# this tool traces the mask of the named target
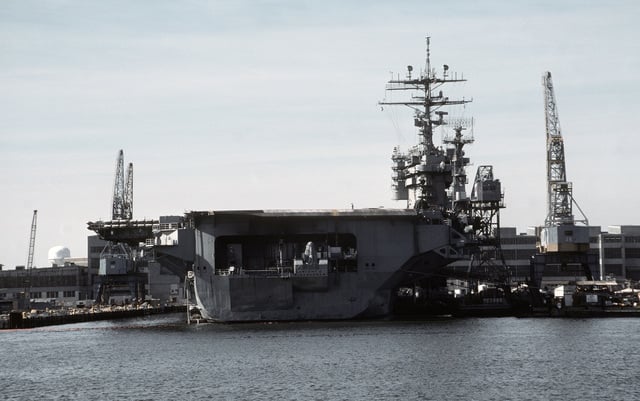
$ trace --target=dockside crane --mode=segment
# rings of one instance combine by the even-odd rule
[[[575,280],[579,278],[593,279],[593,272],[596,264],[593,255],[589,255],[589,233],[588,220],[573,197],[572,184],[567,179],[563,137],[561,131],[553,85],[550,72],[544,72],[542,81],[544,92],[544,100],[546,131],[547,174],[547,213],[544,226],[537,229],[538,240],[537,244],[538,252],[532,259],[532,280],[535,286],[540,287],[543,280],[551,284]],[[573,212],[574,204],[582,215],[582,219],[575,219]]]
[[[545,113],[547,152],[547,200],[548,210],[545,222],[545,227],[581,224],[588,227],[588,220],[573,197],[572,192],[572,183],[567,181],[565,157],[564,152],[564,142],[561,132],[553,86],[550,72],[545,72],[543,78]],[[579,220],[574,219],[572,205],[577,207],[583,218]]]
[[[128,163],[126,178],[124,173],[125,167],[123,150],[119,150],[117,159],[112,202],[112,222],[105,222],[89,223],[89,228],[99,234],[101,238],[108,241],[101,253],[98,280],[99,285],[96,298],[97,303],[106,303],[113,294],[124,294],[139,301],[144,294],[144,275],[138,271],[137,260],[137,252],[138,244],[150,237],[153,222],[141,221],[133,221],[133,163]]]

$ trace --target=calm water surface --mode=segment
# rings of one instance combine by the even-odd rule
[[[640,318],[596,319],[451,319],[407,322],[401,321],[317,323],[244,324],[236,325],[208,324],[187,326],[181,314],[118,321],[85,323],[18,331],[0,331],[2,362],[0,366],[0,399],[19,400],[53,399],[114,400],[218,399],[223,400],[588,400],[640,400]]]

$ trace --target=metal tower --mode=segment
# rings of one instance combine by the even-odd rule
[[[591,280],[595,271],[595,256],[589,252],[589,234],[588,221],[575,201],[572,195],[572,183],[567,181],[563,138],[561,132],[551,76],[551,72],[544,72],[543,77],[544,99],[547,151],[547,204],[548,208],[544,226],[537,229],[538,241],[537,245],[538,251],[531,260],[531,277],[533,287],[552,286],[562,283],[573,282],[585,278]],[[574,217],[572,207],[574,203],[584,218],[577,221]]]
[[[123,149],[118,154],[114,184],[112,222],[105,222],[89,223],[89,228],[95,231],[103,239],[108,241],[101,253],[96,302],[101,303],[108,303],[111,296],[115,293],[126,296],[139,301],[144,297],[146,276],[138,270],[137,259],[137,246],[151,236],[151,231],[154,222],[148,221],[133,221],[133,163],[128,164],[125,182]]]
[[[124,163],[123,150],[120,150],[117,158],[116,165],[115,181],[114,182],[113,199],[112,220],[119,220],[124,219]]]
[[[572,207],[575,202],[572,195],[572,183],[567,181],[563,138],[561,132],[551,76],[551,72],[545,72],[543,76],[544,98],[546,129],[547,155],[547,215],[545,219],[545,226],[548,227],[566,224],[582,223],[587,226],[589,224],[585,216],[583,220],[575,220],[573,214]]]
[[[129,220],[133,219],[133,163],[129,163],[127,171],[126,184],[124,194],[124,219]]]
[[[126,186],[125,187],[124,162],[123,150],[120,150],[118,156],[116,164],[116,169],[114,185],[113,198],[112,220],[131,220],[133,212],[133,163],[129,164],[127,172]]]
[[[563,138],[561,132],[551,76],[551,72],[545,72],[543,76],[544,100],[546,128],[547,152],[547,199],[548,209],[544,227],[540,228],[538,249],[542,252],[567,252],[583,251],[589,248],[588,219],[583,215],[583,220],[575,220],[572,209],[574,203],[582,213],[572,195],[572,183],[566,181],[566,174]],[[582,226],[575,226],[579,222]]]
[[[453,121],[444,118],[449,114],[443,109],[452,105],[463,105],[471,101],[463,99],[451,99],[443,94],[442,87],[446,84],[464,82],[463,76],[450,72],[448,65],[444,65],[442,73],[438,76],[431,66],[430,55],[429,38],[427,38],[426,64],[425,70],[414,76],[412,66],[407,66],[407,74],[404,79],[399,77],[389,80],[385,91],[409,91],[411,95],[409,100],[395,101],[380,101],[379,105],[401,105],[409,107],[415,111],[414,124],[419,130],[420,142],[403,154],[396,148],[392,157],[393,163],[393,180],[394,198],[398,200],[408,200],[407,207],[412,207],[430,221],[441,222],[454,197],[449,187],[454,180],[452,173],[454,167],[451,162],[453,155],[441,148],[434,145],[433,138],[434,132],[438,127],[447,126],[461,130],[469,123],[460,119]],[[466,177],[459,175],[460,169],[464,167],[464,162],[461,157],[456,168],[456,190],[460,190],[460,186]],[[461,153],[465,141],[459,141]],[[463,190],[458,194],[467,197]]]

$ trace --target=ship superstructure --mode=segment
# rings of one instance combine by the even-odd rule
[[[394,200],[407,200],[407,208],[412,208],[428,222],[449,224],[471,236],[473,240],[485,240],[498,234],[498,210],[504,207],[500,180],[494,178],[492,166],[480,166],[477,171],[471,195],[467,194],[466,186],[468,182],[466,168],[471,163],[464,150],[465,145],[473,143],[473,118],[449,115],[451,106],[464,106],[473,100],[464,98],[454,99],[446,96],[445,85],[466,82],[463,75],[451,71],[448,65],[444,64],[439,74],[431,65],[430,52],[430,38],[427,38],[425,69],[415,76],[413,66],[408,65],[405,79],[399,77],[389,80],[386,89],[390,93],[397,91],[409,92],[409,98],[401,100],[382,100],[379,105],[406,106],[414,110],[414,124],[419,133],[419,143],[403,152],[397,146],[392,152],[392,185]],[[442,133],[442,145],[436,146],[433,139],[437,130]]]
[[[464,157],[463,145],[474,142],[472,135],[463,135],[462,131],[468,129],[472,124],[472,120],[463,118],[449,118],[448,106],[463,105],[472,101],[467,99],[450,99],[443,91],[444,85],[466,81],[463,77],[449,71],[448,65],[444,65],[440,75],[431,67],[429,38],[427,38],[427,52],[425,70],[414,76],[412,65],[407,67],[407,74],[404,79],[396,78],[389,81],[386,88],[387,92],[400,91],[411,92],[410,99],[395,101],[381,100],[380,105],[401,105],[410,107],[415,111],[414,124],[419,130],[419,143],[403,153],[396,147],[392,156],[394,200],[407,200],[407,208],[413,208],[428,219],[435,221],[441,221],[449,216],[450,212],[465,209],[469,199],[466,194],[465,184],[467,184],[465,168],[469,163],[469,159]],[[435,145],[433,138],[437,128],[450,128],[443,141],[447,148]]]

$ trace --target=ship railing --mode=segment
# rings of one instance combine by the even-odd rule
[[[182,228],[183,224],[181,223],[174,222],[172,223],[162,223],[154,224],[153,227],[154,231],[170,231]]]
[[[312,269],[307,271],[301,270],[296,271],[293,275],[295,277],[321,277],[328,276],[328,270],[326,269]]]
[[[241,268],[231,269],[217,269],[215,274],[222,276],[249,276],[272,277],[283,277],[285,278],[293,276],[290,268],[275,268],[259,269],[245,269]]]

